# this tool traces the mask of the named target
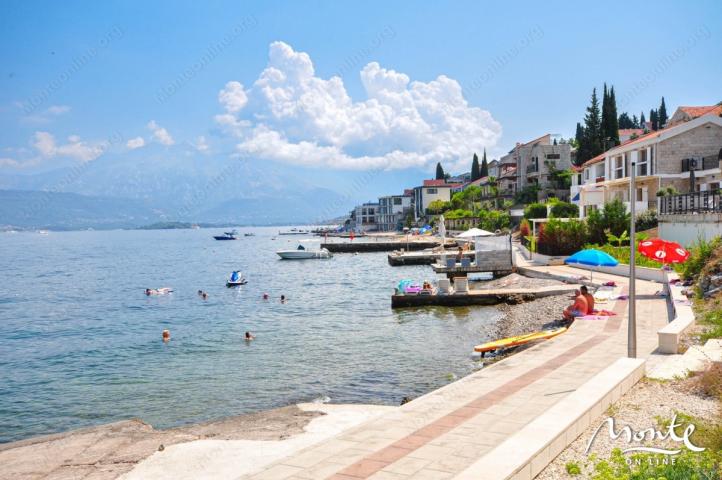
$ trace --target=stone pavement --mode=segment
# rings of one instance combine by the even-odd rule
[[[576,321],[566,333],[521,352],[411,402],[391,412],[267,466],[263,471],[241,478],[264,479],[331,479],[340,480],[377,479],[437,479],[452,478],[487,455],[494,455],[493,449],[614,362],[627,353],[627,300],[617,300],[599,306],[618,314],[603,320]],[[664,298],[654,294],[663,289],[661,284],[637,280],[637,319],[638,357],[648,357],[657,347],[657,330],[667,323],[667,307]],[[553,267],[529,266],[535,270],[573,277],[587,276],[588,272],[567,266]],[[594,282],[616,281],[620,293],[626,293],[628,279],[595,271]]]

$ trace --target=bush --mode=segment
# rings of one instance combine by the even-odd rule
[[[579,209],[577,205],[568,202],[558,201],[553,204],[550,210],[550,216],[557,218],[579,218]]]
[[[656,214],[656,210],[651,209],[637,215],[635,222],[635,227],[637,231],[641,231],[650,229],[658,226],[658,219]]]
[[[680,480],[703,479],[717,479],[722,471],[720,467],[720,453],[709,449],[699,453],[685,449],[679,454],[674,457],[675,463],[667,461],[668,457],[658,454],[635,454],[628,457],[623,454],[620,449],[615,448],[608,460],[602,460],[595,464],[592,479],[597,480],[610,480],[627,479],[631,480],[656,479]]]
[[[480,228],[489,231],[502,230],[510,228],[511,224],[510,213],[496,210],[483,210],[479,212],[480,224]]]
[[[620,200],[616,199],[605,204],[603,210],[603,216],[605,225],[605,229],[609,230],[613,235],[620,236],[625,230],[629,232],[631,216],[626,210],[625,205]]]
[[[538,192],[540,191],[540,187],[537,185],[532,185],[524,188],[515,194],[515,203],[526,204],[532,203],[538,201]]]
[[[540,253],[548,255],[569,255],[581,250],[587,239],[587,229],[585,223],[579,220],[572,220],[565,222],[555,219],[551,219],[540,228],[537,244],[537,248]]]
[[[527,236],[530,235],[531,231],[531,227],[529,221],[526,219],[522,219],[519,227],[520,235],[522,238]]]
[[[689,249],[690,255],[686,262],[681,265],[681,274],[684,279],[690,280],[697,277],[715,250],[722,246],[722,238],[716,237],[709,242],[701,238]]]
[[[528,219],[547,218],[547,208],[545,204],[539,203],[530,203],[524,210],[524,218]]]

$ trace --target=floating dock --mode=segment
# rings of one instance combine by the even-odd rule
[[[388,255],[388,263],[392,266],[417,265],[431,265],[439,261],[441,256],[445,254],[449,258],[455,258],[457,252],[453,250],[447,250],[445,253],[429,251],[418,251],[408,252],[394,251]],[[473,262],[475,259],[475,251],[463,251],[464,258],[468,258]]]
[[[505,289],[471,290],[464,293],[440,294],[394,294],[391,298],[392,308],[427,306],[445,306],[450,307],[476,305],[493,305],[503,303],[518,303],[548,296],[561,295],[574,292],[576,286],[570,285],[544,287],[536,289]],[[564,306],[560,304],[560,316]]]
[[[440,246],[440,242],[438,241],[414,241],[410,242],[400,241],[350,242],[321,243],[321,247],[326,249],[333,253],[378,252],[399,250],[404,249],[408,251],[415,251],[435,248]],[[446,246],[451,248],[456,243],[447,243]]]

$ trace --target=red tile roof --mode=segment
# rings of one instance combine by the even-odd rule
[[[625,136],[630,136],[635,134],[637,135],[641,135],[644,133],[644,129],[640,128],[636,128],[632,129],[620,129],[618,132],[620,137]]]
[[[606,153],[607,152],[604,152],[586,161],[582,166],[583,167],[598,163],[604,160]]]
[[[458,185],[456,184],[449,184],[445,182],[447,181],[442,179],[436,180],[438,179],[434,179],[430,180],[424,180],[423,182],[423,186],[426,187],[452,187]]]
[[[713,105],[711,106],[680,106],[679,109],[683,111],[689,115],[693,119],[703,115],[709,114],[718,115],[722,114],[722,105]]]

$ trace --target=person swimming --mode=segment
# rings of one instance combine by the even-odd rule
[[[286,303],[286,299],[285,295],[281,295],[280,300],[281,303]]]
[[[202,291],[204,290],[198,290],[197,292],[198,296],[202,296],[204,292]]]
[[[255,336],[250,333],[252,332],[246,331],[245,334],[245,339],[246,341],[250,341],[255,339]]]
[[[168,329],[164,329],[162,333],[162,339],[164,343],[166,343],[170,341],[170,332]]]
[[[263,300],[268,300],[269,298],[269,294],[264,292],[262,296]]]
[[[203,300],[207,300],[208,296],[209,295],[205,292],[202,292],[201,297],[202,295]]]

